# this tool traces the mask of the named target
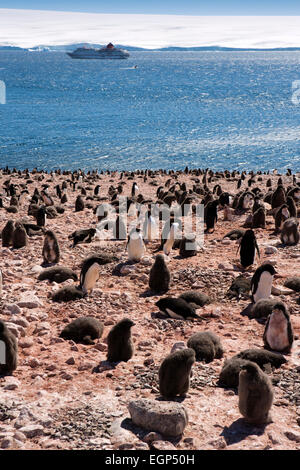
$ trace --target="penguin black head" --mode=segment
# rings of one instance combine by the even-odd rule
[[[5,324],[1,319],[0,322],[0,334],[4,334],[2,333],[4,332],[6,327],[5,328]]]
[[[131,327],[135,326],[135,324],[132,320],[128,318],[125,318],[121,320],[115,327],[123,331],[127,331],[131,329]]]
[[[253,363],[250,361],[247,362],[247,363],[241,366],[241,371],[245,370],[246,371],[251,375],[253,376],[257,375],[258,367],[255,363]]]
[[[272,275],[276,274],[277,272],[274,267],[271,263],[265,263],[259,268],[261,268],[261,272],[267,271],[268,272]]]
[[[286,318],[290,318],[289,317],[285,304],[283,302],[279,302],[275,304],[272,309],[272,313],[276,311],[283,313]]]

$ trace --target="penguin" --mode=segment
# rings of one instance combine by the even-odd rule
[[[204,332],[199,332],[190,337],[187,343],[187,346],[195,351],[196,359],[198,361],[204,361],[207,363],[212,362],[215,358],[219,359],[223,357],[224,351],[219,338],[217,335],[210,331],[202,331]]]
[[[254,231],[252,229],[248,229],[244,234],[241,240],[240,247],[239,245],[240,255],[240,260],[241,264],[245,269],[252,265],[253,264],[255,259],[256,251],[257,250],[259,256],[261,255],[260,254],[255,235]]]
[[[161,396],[167,399],[175,398],[178,395],[185,396],[189,389],[190,384],[191,370],[195,360],[195,353],[193,349],[187,348],[178,350],[168,355],[162,362],[159,369],[159,389]]]
[[[46,223],[46,210],[44,206],[40,206],[37,211],[36,216],[37,225],[41,227],[44,227]]]
[[[289,216],[292,217],[297,217],[297,210],[295,202],[293,198],[294,197],[292,197],[288,195],[286,202],[288,208]]]
[[[238,388],[239,382],[239,374],[243,365],[246,365],[251,362],[245,359],[242,359],[237,357],[233,357],[225,361],[220,373],[218,381],[218,386],[225,387],[234,388]]]
[[[139,188],[136,182],[134,182],[132,186],[131,192],[131,196],[134,197],[136,193],[139,189]]]
[[[3,278],[2,271],[0,268],[0,298],[1,300],[3,289]]]
[[[55,204],[54,203],[52,199],[47,193],[44,189],[42,192],[41,190],[41,196],[43,200],[45,205],[47,206],[51,206]]]
[[[233,280],[231,285],[229,289],[225,295],[231,299],[235,297],[239,300],[240,300],[242,296],[248,296],[251,286],[251,280],[247,278],[242,275],[240,275]]]
[[[163,250],[165,255],[168,256],[170,253],[173,247],[175,240],[177,234],[179,229],[179,224],[176,222],[175,222],[171,224],[170,230],[168,236],[163,245]]]
[[[207,304],[211,304],[211,300],[208,295],[197,290],[193,290],[189,291],[185,291],[178,297],[184,300],[193,307],[196,308],[202,307]]]
[[[288,205],[287,204],[283,204],[283,205],[276,209],[274,210],[276,210],[274,218],[275,218],[275,229],[276,231],[280,231],[282,228],[285,221],[286,220],[289,218],[290,218],[290,213],[288,209]]]
[[[264,207],[260,206],[253,214],[252,221],[252,228],[265,228],[266,224],[266,215]]]
[[[254,195],[252,192],[248,191],[247,191],[243,193],[242,194],[239,199],[237,209],[242,210],[244,211],[252,208],[254,203]]]
[[[27,234],[25,229],[21,222],[16,222],[13,234],[13,241],[12,239],[13,248],[16,249],[23,248],[21,247],[27,246],[28,242]]]
[[[253,303],[255,303],[261,299],[267,299],[270,297],[271,293],[273,278],[276,272],[272,264],[268,263],[264,263],[258,268],[256,270],[251,280],[251,298]]]
[[[188,234],[180,240],[179,249],[179,253],[182,258],[192,257],[197,255],[197,248],[196,235],[191,233],[192,234]]]
[[[278,185],[276,189],[273,193],[272,195],[271,202],[272,209],[278,208],[279,207],[286,203],[286,197],[284,188],[282,185]]]
[[[96,233],[96,229],[92,228],[93,229],[87,229],[77,230],[72,233],[68,238],[73,240],[73,244],[72,248],[73,248],[79,243],[90,243],[95,235]]]
[[[270,365],[273,368],[280,368],[284,364],[288,362],[282,354],[272,352],[265,349],[248,349],[241,352],[234,356],[234,358],[240,358],[238,359],[248,360],[255,363],[263,370],[266,365]]]
[[[151,215],[151,210],[147,210],[145,214],[145,218],[143,226],[143,237],[146,242],[146,240],[148,241],[157,239],[158,233],[158,229],[157,224],[155,218]]]
[[[82,211],[83,211],[85,207],[83,199],[80,195],[78,195],[75,202],[75,212]]]
[[[64,328],[60,334],[60,337],[66,340],[72,340],[76,343],[90,344],[91,345],[96,344],[93,340],[101,338],[103,332],[104,326],[102,322],[93,317],[81,317],[76,319],[70,323]]]
[[[293,330],[289,314],[285,305],[281,302],[274,305],[272,311],[267,320],[263,336],[264,344],[265,348],[268,349],[281,352],[290,352],[294,339]]]
[[[130,233],[128,239],[127,245],[128,257],[130,261],[132,261],[136,262],[140,261],[143,255],[144,255],[145,247],[141,232],[139,228],[134,228]]]
[[[56,266],[48,268],[42,270],[37,279],[38,281],[42,281],[47,280],[51,282],[61,283],[69,279],[73,279],[74,281],[78,281],[78,277],[76,273],[72,270],[66,267],[59,266]]]
[[[278,300],[269,298],[270,299],[262,299],[257,302],[256,302],[254,306],[249,314],[249,318],[256,318],[258,319],[263,318],[267,318],[269,314],[270,315],[275,304],[278,303]]]
[[[126,362],[132,358],[134,350],[133,345],[131,338],[131,329],[135,324],[133,321],[127,318],[124,318],[113,327],[110,331],[107,338],[108,351],[107,352],[107,360],[110,362],[117,362],[122,361]]]
[[[64,192],[61,197],[60,200],[61,200],[61,204],[64,204],[68,202],[68,199],[67,194],[68,193]]]
[[[195,309],[188,304],[185,300],[181,298],[166,297],[157,301],[155,305],[159,308],[162,313],[166,314],[170,317],[175,319],[186,320],[193,318],[199,318],[195,311]]]
[[[256,363],[247,363],[246,365],[242,365],[239,375],[238,395],[239,399],[239,411],[248,423],[256,425],[260,425],[270,423],[271,419],[269,415],[269,412],[273,402],[273,392],[271,380],[269,378],[260,368]]]
[[[208,202],[204,209],[204,218],[206,225],[206,232],[209,233],[213,233],[215,225],[218,219],[218,213],[217,215],[219,201],[217,200],[213,200],[215,201]]]
[[[160,293],[163,293],[168,291],[171,278],[171,274],[167,266],[163,254],[158,254],[155,259],[155,261],[151,268],[149,275],[149,286],[152,291]]]
[[[84,261],[82,267],[80,275],[80,289],[86,294],[92,292],[94,288],[96,283],[100,276],[100,264],[97,256],[91,256]]]
[[[48,230],[45,234],[44,243],[42,252],[43,260],[43,264],[54,264],[59,262],[60,256],[60,251],[58,242],[56,236],[53,231]]]
[[[79,299],[81,299],[85,296],[83,292],[80,288],[73,286],[67,286],[55,291],[52,295],[52,301],[57,302],[67,302]]]
[[[8,221],[2,231],[1,238],[2,236],[2,246],[4,247],[8,247],[12,245],[13,241],[13,235],[15,227],[15,224],[13,220],[8,220]]]
[[[299,228],[299,221],[297,218],[293,218],[291,217],[286,220],[283,224],[280,237],[281,238],[281,242],[286,245],[295,245],[299,243],[300,236],[298,226]]]
[[[231,240],[238,240],[242,238],[245,233],[245,230],[241,229],[233,229],[224,236],[223,239],[228,238]]]
[[[13,371],[17,368],[18,356],[18,347],[17,340],[14,334],[10,332],[5,323],[0,319],[0,375],[11,375]]]

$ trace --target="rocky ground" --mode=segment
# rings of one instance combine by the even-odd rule
[[[174,249],[167,260],[173,279],[168,295],[177,296],[188,289],[199,289],[211,296],[212,303],[197,311],[202,319],[186,321],[163,318],[155,305],[159,297],[148,292],[148,276],[159,241],[148,243],[145,258],[121,272],[115,266],[127,261],[126,242],[94,239],[90,244],[80,244],[72,249],[68,235],[77,229],[95,227],[96,218],[91,208],[75,213],[75,200],[81,188],[73,192],[68,184],[68,202],[64,204],[65,212],[54,219],[47,219],[46,228],[54,231],[60,244],[61,256],[59,265],[71,268],[79,275],[82,260],[95,251],[114,253],[119,261],[102,266],[100,279],[91,295],[81,300],[59,304],[51,301],[50,294],[61,286],[75,284],[69,280],[60,285],[36,281],[42,261],[43,234],[30,237],[28,246],[20,249],[1,248],[0,267],[3,274],[3,289],[1,301],[1,319],[9,323],[19,342],[19,358],[17,370],[11,376],[0,378],[0,448],[5,449],[237,449],[300,449],[300,316],[299,293],[290,293],[277,296],[289,306],[296,339],[286,365],[272,373],[275,397],[271,412],[273,421],[265,427],[254,427],[246,424],[239,413],[237,390],[218,387],[217,380],[224,361],[245,348],[263,347],[264,324],[241,314],[250,300],[229,300],[225,295],[233,278],[241,273],[237,242],[222,238],[230,229],[242,227],[248,214],[234,215],[233,221],[224,221],[222,209],[214,233],[205,235],[205,243],[196,256],[182,260]],[[158,399],[158,367],[177,341],[186,341],[193,333],[208,329],[219,335],[225,350],[224,357],[209,364],[195,363],[189,392],[186,398],[177,400],[187,410],[189,421],[181,438],[170,438],[138,428],[131,421],[127,406],[130,401],[140,398]],[[299,275],[300,245],[284,248],[274,230],[274,218],[268,215],[266,229],[255,229],[262,256],[249,271],[250,277],[259,264],[270,258],[278,273],[274,284],[280,288],[288,276]],[[132,330],[135,352],[132,360],[113,365],[106,362],[106,338],[111,326],[124,317],[130,317],[137,324]],[[96,316],[105,326],[102,338],[93,345],[87,346],[58,338],[62,328],[69,322],[80,316]],[[156,189],[167,181],[168,175],[157,175],[145,182],[143,177],[134,177],[144,198],[156,199]],[[44,175],[43,181],[37,173],[27,185],[31,197],[35,188],[47,183],[55,204],[59,203],[53,187],[69,177]],[[27,214],[30,197],[24,196],[17,214],[8,214],[4,208],[0,209],[0,230],[9,219],[17,220],[25,217],[33,224],[35,219]],[[118,185],[120,174],[100,176],[100,197],[107,197],[109,185]],[[221,181],[222,189],[236,193],[237,180]],[[80,185],[87,187],[87,196],[92,196],[95,184],[84,180]],[[132,180],[125,178],[123,195],[130,195]],[[186,182],[190,189],[193,183],[190,175],[180,175],[177,181]],[[15,174],[10,176],[11,183],[19,185],[25,180]],[[267,176],[254,183],[265,191]],[[87,201],[95,208],[100,203],[95,198]],[[4,207],[10,204],[2,189]],[[0,189],[9,176],[1,175]],[[291,184],[291,177],[283,176],[284,184]],[[207,185],[212,189],[216,180]],[[272,176],[274,185],[278,176]]]

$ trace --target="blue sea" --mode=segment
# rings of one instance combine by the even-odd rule
[[[7,84],[7,103],[0,106],[0,167],[35,168],[51,170],[59,167],[65,169],[126,169],[149,168],[180,169],[186,166],[217,169],[262,170],[291,168],[300,172],[300,93],[297,104],[292,101],[292,83],[300,79],[300,52],[131,52],[129,60],[73,60],[63,52],[0,52],[0,79]]]

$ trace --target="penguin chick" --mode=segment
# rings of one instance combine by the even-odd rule
[[[249,363],[250,361],[237,357],[233,357],[232,359],[226,360],[224,364],[220,373],[218,381],[218,385],[222,387],[237,388],[239,384],[239,374],[241,370],[241,367]]]
[[[75,212],[82,211],[83,211],[85,207],[83,199],[80,195],[78,195],[75,202]]]
[[[281,231],[281,242],[286,245],[295,245],[299,243],[300,236],[298,227],[299,225],[299,220],[296,218],[288,218],[283,224]]]
[[[135,324],[133,321],[127,318],[124,318],[113,327],[110,331],[107,338],[108,351],[107,354],[107,360],[110,362],[116,362],[123,361],[127,362],[133,355],[134,350],[132,341],[131,340],[131,329]]]
[[[296,292],[300,292],[300,276],[296,276],[289,278],[284,282],[284,286],[295,291]]]
[[[246,278],[242,275],[240,275],[233,280],[231,285],[229,289],[226,294],[229,298],[231,298],[236,297],[239,301],[242,296],[248,296],[249,290],[250,292],[251,283],[250,279]]]
[[[266,215],[265,210],[263,207],[259,207],[253,214],[252,221],[252,228],[265,228],[266,224]]]
[[[149,286],[151,290],[155,292],[162,293],[168,291],[170,282],[171,276],[170,272],[167,266],[163,254],[156,255],[155,261],[151,268],[149,275]]]
[[[91,293],[94,288],[96,283],[100,276],[101,259],[99,260],[97,256],[91,256],[84,261],[82,267],[80,275],[80,289],[85,293],[83,294]]]
[[[269,365],[273,368],[278,368],[282,365],[286,363],[287,361],[282,354],[276,353],[263,349],[258,349],[255,348],[251,349],[247,349],[241,352],[234,356],[234,358],[238,358],[250,361],[256,363],[263,371],[265,365]]]
[[[71,286],[66,286],[53,293],[52,298],[53,302],[67,302],[83,298],[84,296],[84,292],[83,294],[82,290],[77,287]]]
[[[130,261],[139,262],[142,257],[144,253],[145,247],[142,236],[140,232],[140,229],[136,228],[134,228],[129,235],[127,245],[128,257]]]
[[[197,255],[197,247],[196,236],[193,234],[187,234],[186,237],[185,237],[180,240],[179,249],[179,253],[181,257],[185,258],[195,256]]]
[[[166,314],[170,317],[175,319],[186,320],[193,318],[199,318],[197,314],[195,313],[195,309],[190,306],[186,301],[181,298],[166,297],[161,299],[155,304],[162,312]]]
[[[239,410],[247,422],[257,425],[266,424],[271,422],[269,412],[273,402],[273,391],[271,382],[269,378],[259,367],[259,366],[253,363],[247,364],[242,366],[239,376],[238,397],[239,395]]]
[[[0,375],[11,375],[13,371],[17,368],[18,354],[18,347],[17,340],[13,333],[9,331],[5,323],[0,319]]]
[[[162,396],[168,399],[176,397],[176,395],[184,396],[189,391],[191,372],[191,368],[195,361],[195,353],[193,349],[182,349],[170,354],[162,361],[159,370],[159,389]]]
[[[202,307],[207,304],[211,303],[211,300],[208,295],[197,290],[190,290],[192,291],[187,291],[182,294],[178,297],[184,300],[188,303],[190,304],[194,304],[198,307]]]
[[[42,252],[43,260],[43,264],[47,264],[58,263],[60,258],[60,251],[58,242],[56,236],[53,231],[48,230],[45,234],[44,243]]]
[[[28,239],[26,231],[24,227],[21,222],[16,222],[13,234],[13,241],[12,239],[14,249],[18,249],[28,245]]]
[[[257,250],[259,256],[260,254],[255,235],[252,229],[250,229],[246,231],[241,240],[240,247],[239,246],[240,254],[240,261],[243,268],[247,268],[253,264],[255,259],[256,251]]]
[[[75,230],[68,238],[73,240],[73,244],[72,248],[73,248],[79,243],[90,243],[95,235],[96,233],[96,229],[93,228],[89,229]]]
[[[200,361],[204,361],[207,363],[212,362],[215,358],[219,359],[223,357],[224,352],[219,337],[211,331],[205,331],[196,333],[187,341],[187,346],[195,351],[196,360]]]
[[[93,340],[101,337],[104,329],[103,323],[99,321],[93,317],[81,317],[76,319],[69,324],[64,328],[60,334],[60,337],[66,340],[72,340],[77,343],[94,344]]]
[[[2,231],[1,237],[2,239],[2,246],[4,247],[8,247],[12,245],[13,241],[13,236],[15,225],[14,221],[9,219]]]
[[[241,238],[242,238],[245,233],[245,230],[239,229],[234,229],[227,233],[223,238],[223,239],[228,238],[231,240],[237,240]]]
[[[264,318],[268,317],[271,313],[274,306],[274,305],[278,303],[278,300],[269,298],[270,299],[261,299],[257,302],[255,304],[249,315],[249,318],[255,318],[259,319],[260,318]]]
[[[67,280],[68,279],[72,279],[77,282],[78,278],[78,277],[76,273],[72,270],[66,267],[58,266],[54,266],[56,267],[52,267],[44,269],[43,270],[39,275],[37,279],[40,281],[47,280],[51,282],[61,283]]]
[[[261,299],[268,299],[271,294],[272,284],[274,275],[276,272],[272,264],[268,263],[265,263],[258,268],[257,268],[251,280],[251,291],[252,295],[251,298],[254,304]]]
[[[293,330],[289,314],[285,305],[281,302],[277,303],[273,306],[272,312],[269,316],[266,323],[263,337],[264,343],[265,348],[277,351],[284,352],[290,352],[294,339]]]

